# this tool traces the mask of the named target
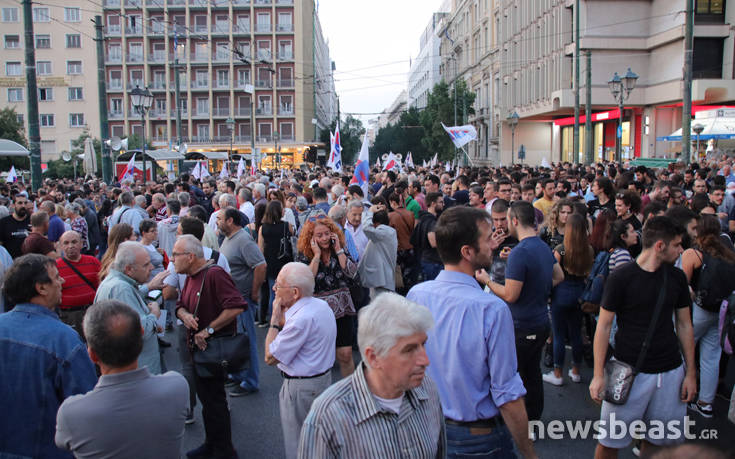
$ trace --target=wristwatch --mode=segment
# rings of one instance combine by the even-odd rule
[[[208,329],[207,327],[207,332],[211,337],[215,332],[214,328],[210,327]]]
[[[337,254],[335,255],[339,255],[345,253],[344,249],[341,249],[335,253]]]

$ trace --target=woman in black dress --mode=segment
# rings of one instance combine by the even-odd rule
[[[267,263],[266,275],[270,296],[266,311],[260,310],[261,323],[269,324],[274,296],[273,286],[280,270],[287,263],[293,261],[290,239],[294,231],[293,226],[282,220],[283,208],[281,201],[273,198],[267,205],[258,232],[257,243]],[[260,304],[263,309],[263,303]]]

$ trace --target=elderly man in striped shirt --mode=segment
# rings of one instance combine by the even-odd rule
[[[432,316],[428,309],[393,293],[382,293],[359,312],[358,341],[363,361],[352,375],[331,386],[314,401],[302,428],[298,454],[298,458],[442,458],[446,456],[446,441],[444,419],[437,389],[433,382],[424,372],[429,363],[425,348],[428,329],[433,326]]]

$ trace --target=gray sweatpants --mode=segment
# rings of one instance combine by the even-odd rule
[[[331,384],[331,371],[318,377],[307,379],[284,379],[279,395],[280,416],[284,437],[284,443],[287,459],[293,459],[297,457],[298,447],[301,429],[304,421],[314,400]]]

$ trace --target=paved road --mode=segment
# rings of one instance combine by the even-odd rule
[[[282,380],[277,368],[261,364],[260,371],[260,391],[250,396],[229,398],[232,420],[233,443],[241,459],[282,458],[284,453],[278,406],[278,394]],[[542,421],[561,420],[599,420],[599,407],[590,400],[588,393],[588,385],[592,375],[591,369],[584,367],[582,371],[582,383],[576,384],[566,381],[564,386],[558,387],[545,384],[545,407]],[[567,437],[561,440],[539,439],[534,443],[537,451],[542,458],[589,458],[593,456],[596,443],[594,439],[581,440]],[[735,451],[735,428],[725,420],[729,403],[718,397],[715,404],[715,418],[707,420],[695,414],[691,414],[696,423],[694,431],[698,434],[704,429],[718,429],[719,439],[711,442],[728,451]],[[186,426],[184,452],[200,445],[204,439],[204,431],[201,416],[201,404],[195,409],[196,423]],[[164,354],[168,368],[176,370],[180,367],[175,349],[170,347]],[[266,329],[257,328],[259,353],[262,359]],[[735,382],[735,363],[729,369],[727,381],[730,388]],[[620,454],[621,459],[635,458],[629,447]],[[334,382],[340,377],[337,367],[332,372]],[[355,360],[359,359],[359,354],[355,351]]]

